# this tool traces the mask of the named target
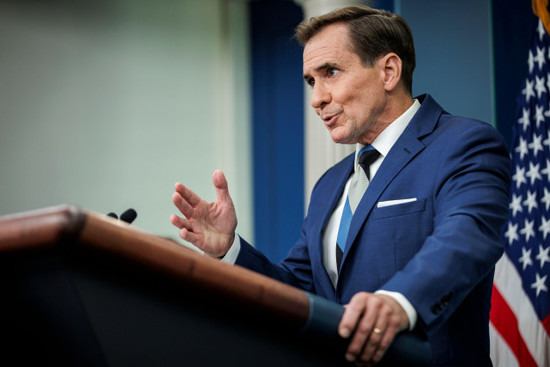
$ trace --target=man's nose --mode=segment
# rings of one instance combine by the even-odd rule
[[[321,85],[318,84],[313,87],[313,90],[311,98],[311,106],[316,110],[331,102],[330,101],[331,97],[330,93],[326,88]]]

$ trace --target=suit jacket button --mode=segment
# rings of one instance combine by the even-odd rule
[[[453,293],[451,292],[448,293],[448,294],[441,298],[440,302],[442,305],[443,306],[447,306],[449,303],[452,297]]]

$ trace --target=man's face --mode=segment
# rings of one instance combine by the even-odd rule
[[[364,67],[359,57],[352,49],[348,36],[348,25],[340,23],[336,23],[325,27],[305,44],[303,56],[303,70],[305,82],[313,88],[313,94],[311,100],[311,104],[328,129],[334,142],[351,144],[359,142],[365,144],[370,144],[387,125],[386,117],[384,113],[388,100],[384,86],[385,77],[383,59],[378,59],[373,67]]]

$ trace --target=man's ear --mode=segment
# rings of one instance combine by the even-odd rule
[[[380,59],[382,63],[384,68],[384,86],[386,91],[393,91],[397,87],[401,80],[402,70],[402,62],[398,55],[394,53],[389,53]]]

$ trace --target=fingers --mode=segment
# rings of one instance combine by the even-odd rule
[[[185,218],[175,215],[171,215],[170,218],[171,223],[180,230],[179,234],[182,239],[195,245],[196,246],[200,246],[202,238],[193,231],[193,222],[187,218],[193,218],[195,209],[191,204],[189,200],[194,201],[194,196],[196,196],[192,191],[187,189],[182,184],[178,183],[176,185],[176,191],[172,196],[172,200],[174,204],[185,217]],[[190,199],[186,200],[183,195]]]
[[[342,337],[348,337],[353,334],[346,353],[346,359],[351,362],[355,362],[359,365],[372,365],[380,360],[398,332],[404,329],[408,323],[408,318],[399,304],[393,298],[383,295],[362,292],[355,295],[347,306],[339,326],[339,332]]]
[[[395,337],[400,330],[399,330],[392,326],[388,326],[382,333],[381,340],[379,346],[379,348],[374,351],[372,355],[373,355],[372,360],[376,362],[380,361],[383,356],[385,352],[389,347],[393,341]],[[366,360],[367,356],[363,355],[360,360]],[[383,330],[382,328],[378,330]]]
[[[382,327],[376,329],[381,333],[373,333],[377,319],[379,309],[376,300],[371,300],[371,295],[365,293],[361,293],[354,296],[347,307],[341,322],[341,329],[354,330],[354,333],[346,353],[346,359],[351,362],[370,361],[375,348],[377,348],[381,339]]]
[[[171,215],[170,220],[172,224],[178,228],[180,228],[179,235],[182,239],[200,248],[202,247],[204,237],[202,233],[195,233],[192,222],[186,218],[182,218],[176,215]]]
[[[191,190],[179,182],[175,184],[175,190],[181,197],[183,199],[192,207],[196,206],[201,202],[201,198]]]
[[[193,209],[198,205],[199,205],[202,199],[194,192],[179,182],[175,184],[175,192],[172,196],[172,201],[182,214],[188,217],[193,216]],[[213,183],[215,187],[218,203],[223,204],[228,204],[232,205],[232,200],[229,194],[228,185],[226,178],[221,170],[216,170],[213,175]]]
[[[178,228],[181,229],[185,228],[189,230],[192,230],[192,226],[190,222],[190,221],[185,218],[180,217],[176,215],[171,215],[170,218],[171,223]]]
[[[364,311],[364,306],[362,302],[356,301],[354,296],[349,304],[345,306],[345,311],[339,325],[338,331],[340,336],[343,338],[347,338],[351,336],[360,318]]]
[[[358,352],[358,357],[356,358],[359,363],[364,363],[368,365],[379,361],[395,336],[394,328],[389,327],[386,315],[383,315],[384,310],[379,308],[376,319],[367,321],[366,319],[362,320],[361,324],[358,328],[358,332],[361,329],[365,337],[365,341],[360,340],[353,346]],[[360,343],[365,343],[362,345],[358,344]]]
[[[191,217],[193,213],[193,208],[189,202],[183,198],[183,196],[178,192],[176,192],[172,194],[172,199],[173,203],[182,214],[187,217]]]
[[[193,232],[192,232],[186,228],[182,228],[179,233],[180,237],[184,240],[191,243],[200,248],[200,246],[202,243],[202,239],[200,235]]]
[[[172,195],[172,200],[174,204],[182,214],[188,218],[192,217],[194,214],[194,208],[200,204],[202,199],[196,194],[191,190],[179,182],[175,184],[175,191]]]
[[[213,174],[212,180],[216,190],[217,199],[218,203],[231,203],[232,205],[232,200],[229,194],[227,179],[221,170],[216,170]]]

